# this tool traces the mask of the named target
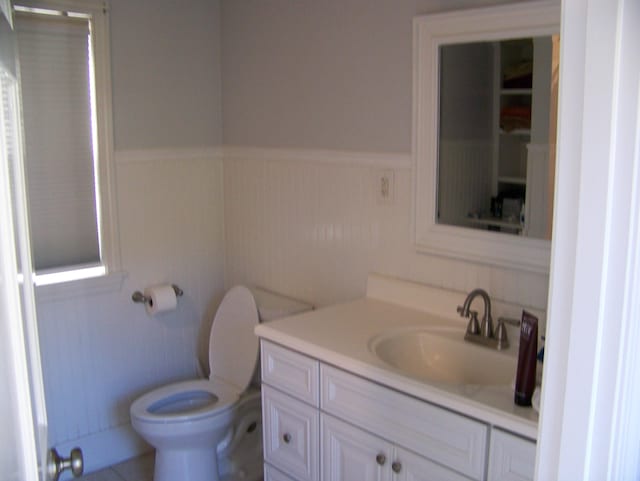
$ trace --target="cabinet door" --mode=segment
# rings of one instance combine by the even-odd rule
[[[322,481],[391,481],[391,457],[393,453],[393,448],[391,444],[377,437],[330,416],[322,414],[321,419],[322,454],[321,477]]]
[[[393,460],[392,467],[394,474],[394,481],[470,481],[466,477],[430,461],[424,458],[401,448],[396,448],[396,453]]]
[[[317,409],[265,385],[263,389],[263,417],[264,457],[267,462],[280,469],[298,481],[317,481],[319,477],[318,461],[319,455],[318,443],[319,429],[319,415]]]
[[[492,481],[532,481],[534,478],[536,446],[534,442],[505,432],[497,429],[493,429],[491,434],[489,468],[489,479]]]
[[[286,475],[275,468],[265,463],[264,468],[264,481],[296,481],[293,479]]]
[[[374,383],[333,367],[321,365],[321,409],[325,412],[356,425],[370,432],[379,433],[395,445],[403,447],[474,479],[483,481],[486,470],[486,451],[488,427],[484,424],[423,401]]]

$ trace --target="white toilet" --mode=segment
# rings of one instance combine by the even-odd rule
[[[209,346],[209,364],[211,373],[208,379],[179,382],[158,388],[138,398],[130,408],[132,426],[150,444],[156,448],[154,481],[180,481],[259,480],[262,475],[261,444],[262,436],[260,396],[259,388],[249,388],[254,375],[259,349],[258,339],[253,331],[259,320],[266,321],[308,310],[312,306],[254,288],[255,297],[247,287],[237,286],[227,292],[218,309],[211,330]]]

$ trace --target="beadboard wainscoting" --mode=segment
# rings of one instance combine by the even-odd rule
[[[412,239],[412,199],[411,158],[409,154],[394,154],[316,150],[224,147],[225,220],[225,284],[248,283],[267,287],[321,306],[364,296],[367,273],[376,272],[434,286],[464,291],[480,286],[488,290],[493,298],[545,310],[547,301],[548,277],[543,274],[524,272],[416,253]],[[378,196],[379,176],[382,171],[393,171],[391,199],[383,202]]]
[[[97,287],[86,283],[39,290],[37,304],[51,444],[65,454],[76,445],[84,449],[87,473],[150,450],[130,428],[128,406],[138,395],[158,385],[197,374],[196,356],[205,361],[210,322],[226,287],[241,283],[263,286],[321,306],[363,296],[369,271],[441,287],[466,291],[477,286],[486,287],[494,298],[540,309],[546,308],[547,276],[520,272],[416,253],[412,243],[411,155],[318,150],[223,147],[199,149],[117,151],[116,156],[118,207],[123,272]],[[154,283],[173,282],[185,290],[176,310],[153,318],[130,299],[132,292]],[[381,172],[392,180],[389,199],[381,199],[377,192]]]
[[[139,394],[165,382],[196,376],[198,339],[207,336],[210,319],[224,292],[223,178],[221,157],[218,149],[116,151],[118,205],[123,273],[115,275],[116,282],[106,282],[107,289],[87,289],[85,284],[41,288],[37,295],[40,340],[49,424],[49,442],[67,454],[72,446],[81,446],[84,452],[86,473],[116,463],[149,449],[132,430],[129,423],[129,405]],[[175,283],[185,291],[175,311],[149,318],[142,305],[131,302],[131,293],[147,286],[167,282]]]
[[[439,147],[439,184],[448,188],[438,190],[438,210],[440,223],[462,226],[472,226],[467,214],[481,208],[488,210],[490,206],[493,146],[489,142],[475,141],[441,141]]]

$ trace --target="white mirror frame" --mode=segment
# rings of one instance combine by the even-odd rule
[[[438,224],[436,218],[439,127],[439,52],[442,45],[556,35],[560,30],[560,2],[540,1],[422,16],[414,18],[413,103],[413,144],[415,243],[418,251],[493,265],[548,274],[550,259],[550,240],[537,239],[454,226]]]

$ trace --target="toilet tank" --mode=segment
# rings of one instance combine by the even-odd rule
[[[254,297],[258,311],[259,318],[260,322],[266,322],[312,310],[314,306],[308,303],[285,296],[281,294],[275,293],[262,288],[252,287],[250,289]],[[259,355],[252,378],[251,385],[255,388],[260,386],[261,378],[260,357]]]
[[[259,322],[267,322],[284,317],[293,315],[314,309],[313,305],[263,288],[255,287],[249,287],[257,306]],[[209,335],[208,334],[200,336],[198,351],[195,360],[195,370],[199,378],[205,378],[209,376]],[[258,359],[257,374],[254,372],[251,383],[259,385],[259,361]],[[211,324],[203,324],[203,329],[211,329]]]
[[[307,311],[312,310],[314,306],[303,301],[298,300],[257,287],[250,288],[254,297],[258,311],[260,322],[267,322],[284,317],[293,315]]]

